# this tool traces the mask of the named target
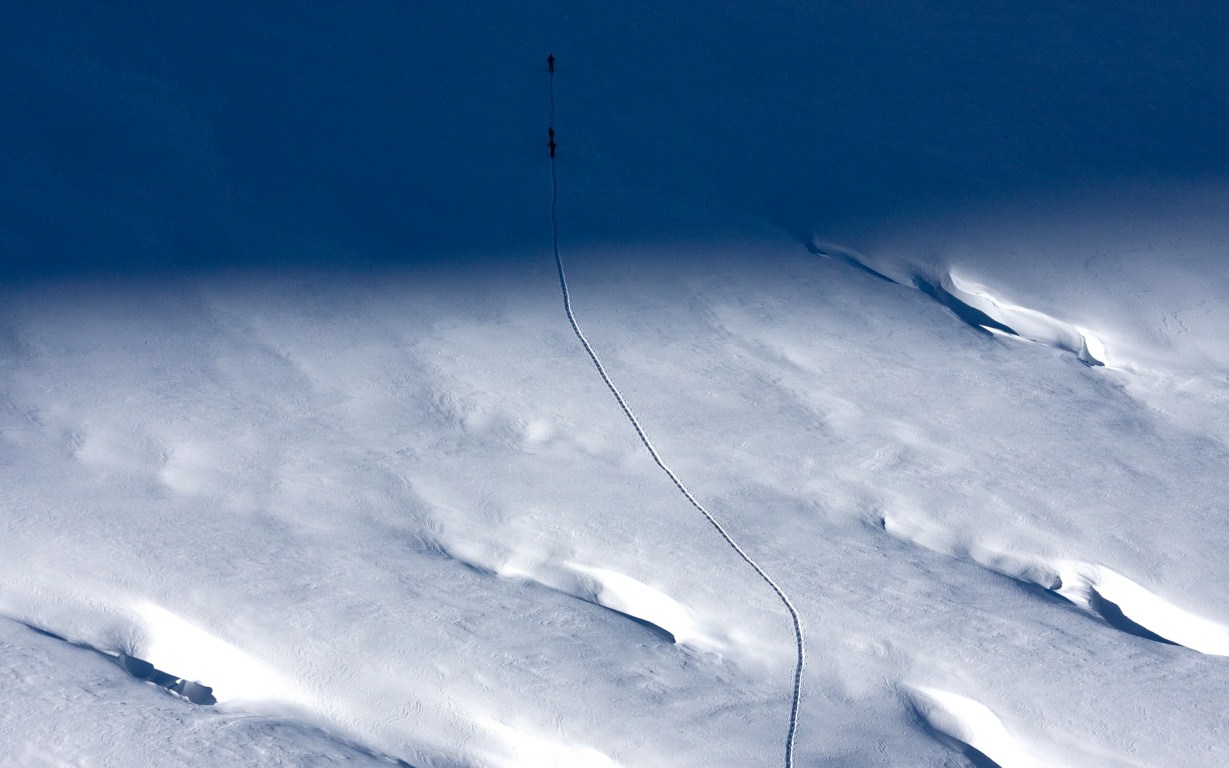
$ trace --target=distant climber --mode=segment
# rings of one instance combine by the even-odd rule
[[[552,53],[548,55],[548,59],[547,60],[549,72],[553,73],[555,68],[555,58]]]
[[[548,145],[551,159],[556,157],[556,148],[557,146],[555,138],[555,132],[552,126],[548,131],[549,141]]]

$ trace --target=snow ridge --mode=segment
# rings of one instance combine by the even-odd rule
[[[1077,560],[1051,559],[1020,551],[1005,551],[985,545],[962,543],[957,535],[922,521],[884,517],[882,527],[890,535],[942,554],[969,561],[1026,585],[1032,585],[1067,600],[1089,615],[1122,632],[1156,642],[1186,648],[1205,655],[1229,656],[1229,627],[1190,612],[1128,577],[1104,565]]]
[[[1038,764],[1027,747],[1012,736],[999,718],[985,705],[975,700],[953,693],[936,689],[919,687],[909,689],[914,708],[936,732],[954,741],[975,766],[999,768],[1038,768]]]
[[[557,212],[558,189],[556,160],[552,151],[551,160],[551,206],[552,246],[557,268],[565,313],[571,327],[599,374],[655,463],[667,476],[692,507],[698,511],[736,553],[769,586],[785,607],[791,619],[796,649],[796,662],[794,671],[790,713],[786,739],[785,768],[793,768],[798,715],[800,706],[802,676],[805,663],[805,645],[801,629],[800,615],[790,598],[757,562],[742,548],[728,531],[704,505],[700,503],[662,458],[648,437],[641,424],[612,380],[597,354],[580,327],[574,313],[568,284],[559,246],[559,232]],[[551,128],[552,138],[555,107],[552,64],[549,75]]]
[[[216,705],[219,701],[213,694],[213,689],[196,680],[174,675],[156,667],[150,662],[122,650],[118,651],[105,650],[83,641],[71,640],[64,636],[24,620],[7,616],[0,616],[0,619],[8,619],[40,635],[96,654],[114,663],[135,679],[156,685],[193,704],[204,706]]]
[[[905,263],[885,272],[870,265],[870,260],[856,251],[837,244],[813,240],[806,246],[811,253],[850,266],[875,278],[892,284],[914,288],[948,309],[960,320],[978,331],[1045,345],[1072,353],[1088,367],[1106,366],[1108,360],[1105,344],[1089,330],[1033,309],[1012,304],[995,297],[985,287],[960,278],[949,269]]]

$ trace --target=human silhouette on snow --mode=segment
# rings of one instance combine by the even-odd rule
[[[549,139],[548,146],[551,159],[556,157],[556,149],[557,145],[555,139],[555,132],[552,125],[548,130]],[[552,83],[553,84],[553,75],[555,68],[555,58],[552,53],[548,55],[547,61],[549,73],[551,73]],[[553,117],[553,85],[552,86],[552,119]]]

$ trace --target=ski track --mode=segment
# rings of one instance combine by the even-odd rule
[[[613,382],[608,372],[580,327],[574,313],[568,284],[559,246],[559,232],[557,211],[558,189],[556,158],[551,155],[551,206],[552,247],[558,274],[564,309],[571,328],[655,464],[663,471],[691,506],[695,508],[737,554],[771,589],[786,609],[791,619],[796,647],[796,660],[785,748],[785,768],[793,768],[798,717],[800,705],[802,676],[805,663],[805,645],[802,633],[800,615],[793,603],[783,590],[753,558],[742,548],[728,531],[704,505],[700,503],[685,485],[663,460],[623,396]],[[549,72],[550,126],[553,132],[555,105],[553,81],[553,64]]]

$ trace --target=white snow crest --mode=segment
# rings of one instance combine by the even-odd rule
[[[1208,655],[1229,656],[1229,627],[1187,611],[1128,577],[1106,566],[1078,560],[1048,560],[1043,557],[1016,552],[1008,552],[978,544],[965,544],[958,535],[926,522],[896,518],[884,518],[884,529],[892,536],[950,556],[970,560],[983,567],[1023,583],[1035,585],[1061,596],[1091,615],[1126,633],[1180,646]]]
[[[1105,344],[1089,331],[1078,325],[1061,320],[1036,310],[1006,302],[992,295],[987,288],[959,277],[953,273],[948,273],[941,281],[944,288],[955,297],[966,304],[984,313],[993,320],[1011,328],[1019,337],[1074,353],[1079,359],[1091,365],[1105,365],[1109,362]]]
[[[531,563],[522,558],[509,561],[491,569],[501,577],[527,580],[602,607],[668,635],[673,642],[724,655],[731,647],[730,641],[714,628],[707,627],[694,610],[662,591],[626,574],[606,568],[583,565],[573,562],[551,563]]]
[[[569,743],[559,737],[553,738],[537,733],[532,733],[521,727],[513,727],[488,716],[475,718],[475,724],[498,743],[498,748],[490,750],[487,756],[492,764],[507,768],[592,768],[620,768],[620,764],[601,752],[591,747]]]
[[[1128,620],[1168,641],[1208,655],[1229,656],[1229,628],[1191,613],[1156,594],[1129,578],[1107,567],[1078,561],[1065,561],[1056,564],[1063,584],[1056,592],[1084,609],[1104,613],[1108,610],[1119,612]]]
[[[917,687],[908,689],[913,705],[930,726],[943,735],[977,751],[1003,768],[1059,768],[1059,764],[1050,759],[1042,761],[1035,756],[1031,748],[1013,735],[994,712],[981,703],[965,696],[932,688]]]
[[[280,702],[309,706],[312,702],[303,688],[267,664],[202,628],[151,602],[142,602],[134,607],[144,629],[144,642],[136,650],[138,655],[158,668],[183,678],[198,681],[211,687],[218,702]]]

